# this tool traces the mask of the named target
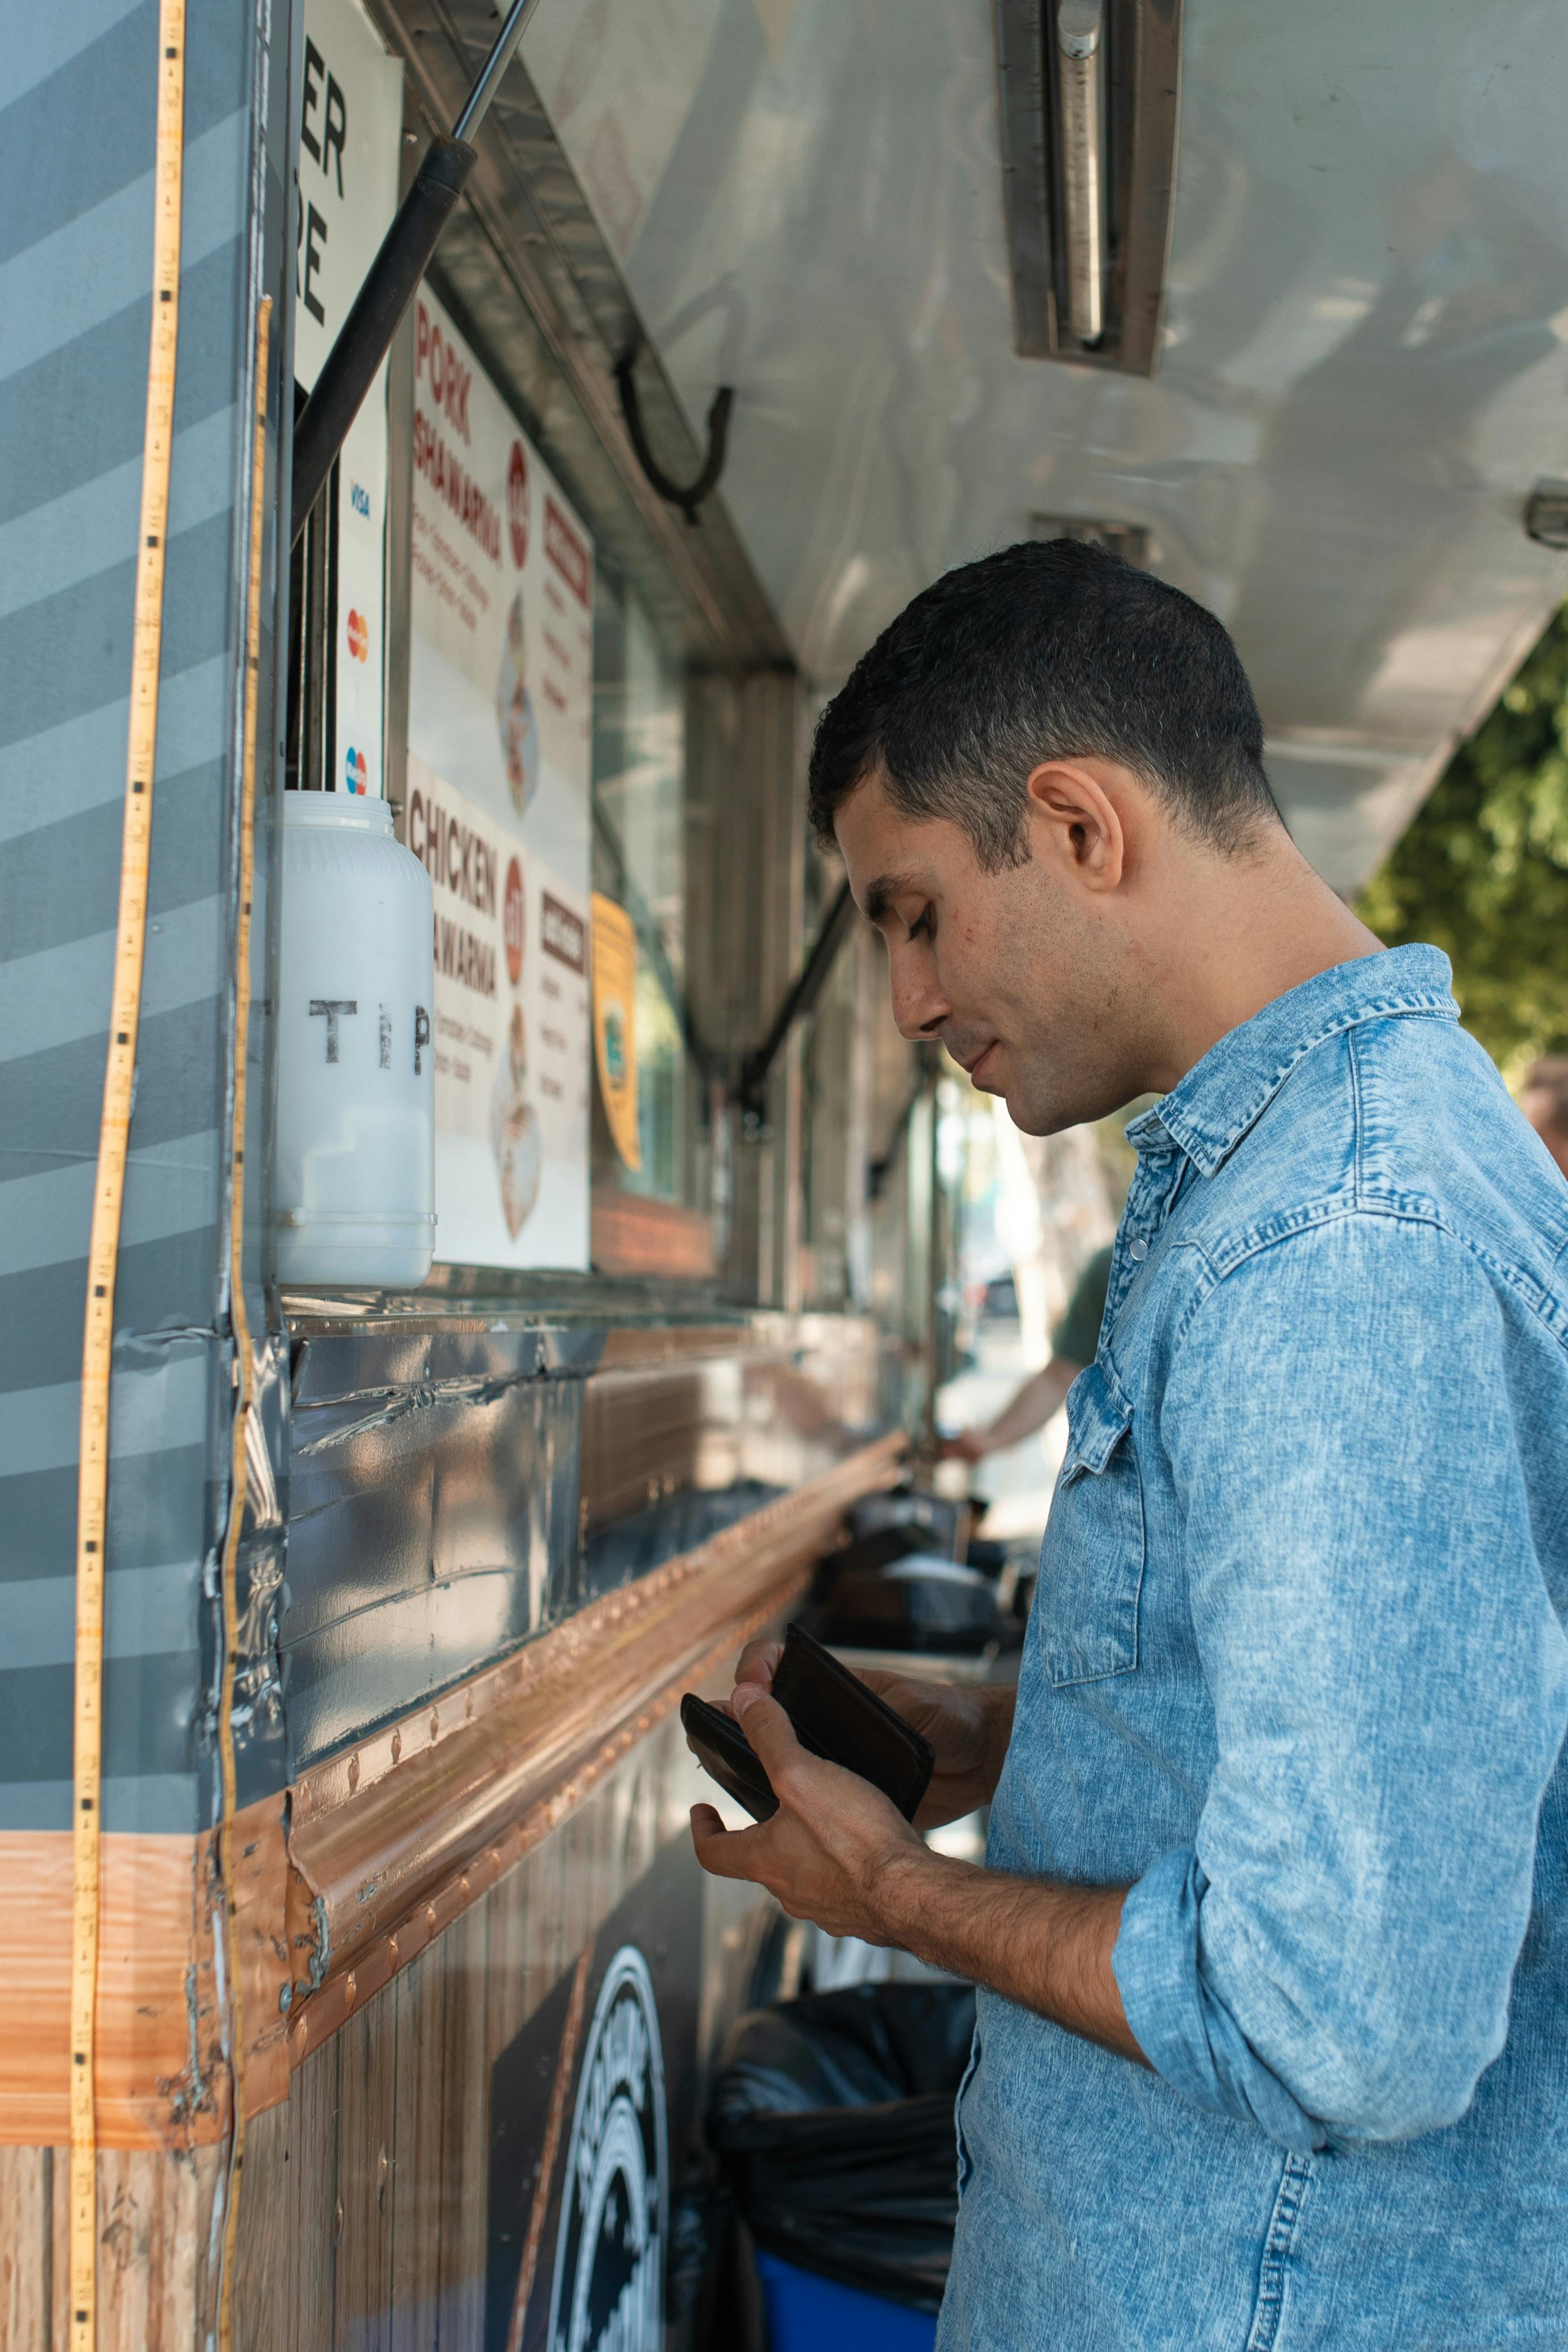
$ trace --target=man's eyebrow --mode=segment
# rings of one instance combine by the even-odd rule
[[[863,908],[866,919],[874,925],[880,923],[889,911],[893,901],[899,897],[917,890],[922,887],[917,877],[908,871],[879,874],[867,887]]]

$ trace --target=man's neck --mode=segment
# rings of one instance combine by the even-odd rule
[[[1167,1092],[1224,1036],[1289,990],[1337,965],[1379,952],[1383,943],[1340,901],[1286,838],[1257,858],[1195,858],[1172,890],[1158,980],[1161,1015],[1151,1057],[1150,1090]]]

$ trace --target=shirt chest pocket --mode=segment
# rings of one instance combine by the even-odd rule
[[[1132,1428],[1133,1410],[1113,1387],[1101,1364],[1095,1362],[1075,1381],[1068,1401],[1069,1444],[1053,1503],[1043,1549],[1040,1601],[1043,1605],[1042,1634],[1050,1680],[1058,1686],[1129,1673],[1137,1667],[1139,1608],[1145,1560],[1145,1500]]]

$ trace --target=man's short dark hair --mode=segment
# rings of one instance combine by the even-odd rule
[[[1027,777],[1044,759],[1094,755],[1122,763],[1159,794],[1187,830],[1227,852],[1247,846],[1262,823],[1281,819],[1263,766],[1261,718],[1235,647],[1219,620],[1181,592],[1086,541],[1021,542],[946,574],[914,600],[872,646],[819,720],[810,770],[809,813],[820,838],[831,844],[835,813],[861,783],[878,772],[894,805],[915,819],[946,818],[963,827],[988,871],[1021,861]]]

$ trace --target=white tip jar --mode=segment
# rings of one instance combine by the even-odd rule
[[[277,1276],[284,1285],[398,1288],[417,1287],[430,1271],[434,1252],[433,897],[427,870],[394,836],[392,806],[382,799],[292,789],[285,793],[277,1034],[277,1093],[273,1207]]]

